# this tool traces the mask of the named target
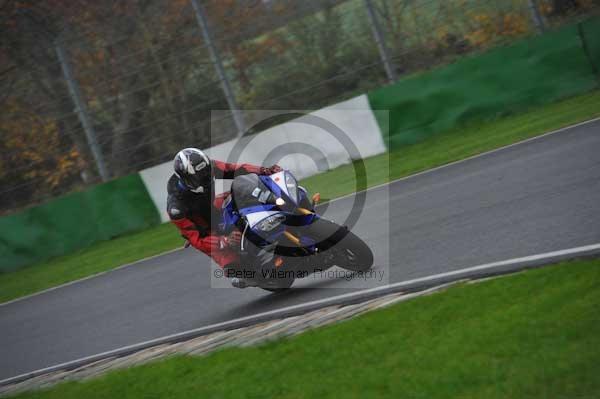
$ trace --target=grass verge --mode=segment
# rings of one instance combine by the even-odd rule
[[[22,394],[18,398],[122,398],[155,397],[186,398],[190,397],[217,398],[267,397],[288,398],[318,397],[346,398],[395,397],[422,398],[595,398],[600,396],[600,315],[600,259],[569,262],[475,284],[464,284],[433,295],[419,298],[361,316],[355,319],[256,347],[223,349],[206,357],[175,357],[155,363],[110,373],[95,380],[65,383],[46,391]]]
[[[389,153],[364,160],[367,171],[368,186],[372,186],[425,170],[538,135],[572,124],[600,116],[600,90],[588,94],[571,98],[561,102],[533,109],[521,114],[470,126],[458,130],[441,133],[420,143],[394,150]],[[99,243],[75,253],[11,272],[0,274],[0,303],[80,278],[112,269],[120,265],[154,255],[179,246],[183,243],[173,226],[167,224],[138,233]],[[302,184],[314,192],[320,192],[324,198],[333,198],[356,191],[353,165],[346,165],[333,170],[304,180]]]

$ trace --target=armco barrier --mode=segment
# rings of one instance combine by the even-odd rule
[[[389,132],[389,140],[385,140],[392,149],[403,145],[415,143],[436,133],[451,130],[472,121],[493,118],[503,114],[525,110],[530,107],[552,102],[568,96],[583,93],[599,85],[589,58],[595,59],[597,65],[600,61],[600,18],[594,18],[582,24],[589,51],[590,57],[586,56],[578,30],[576,25],[524,40],[510,46],[495,49],[481,55],[465,58],[451,65],[404,79],[394,84],[374,91],[368,94],[371,107],[375,110],[389,110],[389,117],[379,121],[382,132]]]
[[[87,246],[97,241],[109,239],[124,233],[148,227],[160,222],[159,216],[139,175],[134,174],[96,186],[86,191],[74,193],[53,200],[45,204],[0,218],[0,272],[8,271],[55,256],[62,255]]]

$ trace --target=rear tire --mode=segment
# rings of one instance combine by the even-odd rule
[[[275,278],[266,281],[268,285],[260,285],[260,288],[275,293],[286,291],[290,289],[293,284],[295,280],[294,278]]]
[[[287,291],[291,289],[291,287],[287,287],[289,288],[263,288],[263,289],[272,293],[279,293]]]

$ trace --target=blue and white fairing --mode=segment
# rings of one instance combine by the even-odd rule
[[[309,215],[302,214],[297,211],[299,207],[309,207],[312,211],[312,206],[304,189],[298,186],[296,179],[289,171],[282,171],[269,176],[255,175],[245,175],[236,177],[232,185],[232,194],[223,205],[223,213],[224,229],[227,233],[235,226],[240,227],[240,218],[244,219],[244,226],[245,232],[259,238],[265,244],[273,242],[278,240],[287,226],[304,226],[312,223],[317,216],[313,214]],[[303,246],[309,247],[314,245],[314,241],[307,237],[301,237]]]

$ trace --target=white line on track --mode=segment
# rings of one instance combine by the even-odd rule
[[[568,126],[533,137],[514,143],[481,153],[465,158],[454,161],[429,169],[406,176],[384,183],[367,188],[367,189],[344,195],[330,200],[331,202],[350,197],[360,192],[369,191],[399,182],[430,173],[474,159],[487,156],[520,145],[541,139],[564,131],[594,123],[595,122],[600,122],[600,117],[596,118]]]
[[[511,144],[455,161],[417,173],[367,188],[363,190],[338,197],[330,200],[329,202],[333,202],[353,196],[357,193],[374,190],[385,186],[433,172],[464,162],[474,159],[487,156],[513,147],[541,139],[564,131],[594,123],[600,121],[600,117],[581,122],[552,131]],[[120,266],[116,268],[95,274],[34,293],[5,302],[0,303],[0,307],[24,300],[56,290],[75,284],[118,270],[131,266],[165,255],[184,249],[180,247],[126,264]]]
[[[286,314],[294,314],[306,309],[310,310],[335,304],[343,304],[357,298],[375,296],[379,293],[385,294],[399,291],[404,288],[417,284],[424,284],[437,280],[460,276],[464,278],[482,272],[493,273],[495,269],[503,270],[504,267],[513,266],[508,272],[517,271],[519,266],[523,267],[546,264],[580,256],[600,255],[600,243],[543,253],[484,264],[452,271],[404,281],[373,288],[331,297],[273,310],[194,329],[115,349],[110,351],[74,360],[5,379],[0,381],[0,385],[5,385],[12,382],[19,381],[50,372],[83,364],[112,356],[138,348],[142,349],[168,342],[175,342],[187,336],[199,336],[204,333],[222,330],[238,325],[246,325],[254,320],[261,321],[271,318],[282,317]]]
[[[164,252],[141,259],[130,263],[124,264],[115,268],[101,272],[97,273],[75,280],[52,287],[40,291],[7,301],[7,302],[0,303],[0,307],[24,300],[53,291],[63,288],[94,278],[131,266],[159,257],[178,251],[184,248],[176,248]]]

